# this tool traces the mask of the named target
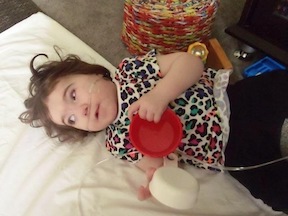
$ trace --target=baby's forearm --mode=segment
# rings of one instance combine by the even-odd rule
[[[182,53],[175,53],[161,56],[157,56],[157,60],[159,65],[162,76],[163,77],[151,91],[143,95],[139,100],[135,102],[129,107],[128,114],[130,121],[134,113],[138,112],[139,116],[143,119],[150,121],[159,122],[163,113],[167,107],[169,103],[175,99],[180,95],[186,90],[198,81],[202,74],[204,69],[203,64],[200,58],[194,56],[188,53],[180,52]]]
[[[156,169],[162,166],[163,166],[163,158],[153,158],[148,156],[144,156],[140,161],[136,163],[136,166],[145,172],[149,170],[151,168],[156,168]]]

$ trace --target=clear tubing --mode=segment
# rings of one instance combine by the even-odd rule
[[[88,131],[92,132],[94,131],[90,128],[94,128],[90,125],[92,124],[90,121],[91,117],[89,116],[95,114],[91,112],[92,110],[93,100],[92,102],[93,98],[93,94],[99,94],[99,87],[98,89],[96,84],[98,80],[99,82],[99,78],[95,80],[90,84],[90,85],[88,89],[89,98],[88,107],[88,117],[86,129]]]
[[[262,167],[275,163],[288,159],[288,156],[287,156],[277,159],[256,165],[243,167],[244,166],[236,167],[230,167],[213,165],[209,164],[194,158],[190,156],[185,155],[185,157],[190,157],[191,159],[196,161],[204,165],[207,165],[212,168],[218,169],[224,171],[238,171],[249,170],[258,168]],[[78,198],[79,214],[82,216],[84,216],[85,215],[81,201],[81,189],[83,188],[83,184],[85,179],[90,172],[94,170],[94,168],[95,168],[101,164],[115,158],[112,156],[110,157],[108,157],[98,162],[90,169],[88,171],[84,176],[81,181],[79,186],[78,193]],[[134,151],[122,155],[127,155],[133,153],[139,153],[139,151]],[[180,152],[176,152],[176,153],[180,153],[181,154]]]
[[[197,163],[199,163],[203,165],[206,165],[212,168],[221,170],[222,171],[241,171],[254,169],[262,167],[276,163],[281,161],[286,160],[288,159],[288,156],[286,156],[270,161],[259,164],[248,166],[230,167],[229,166],[213,165],[207,163],[192,157],[193,156],[189,156],[185,155],[186,158],[190,158],[192,160],[197,161]],[[177,151],[177,153],[181,153]]]
[[[89,102],[88,106],[89,114],[87,122],[87,131],[93,131],[91,130],[90,129],[89,127],[90,123],[91,107],[92,105],[92,93],[95,86],[96,81],[91,83],[88,91],[89,97]]]
[[[249,170],[258,168],[273,164],[288,159],[288,156],[286,156],[270,161],[262,163],[249,166],[243,166],[235,167],[216,165],[212,165],[203,161],[197,159],[192,157],[192,156],[185,155],[185,157],[195,161],[203,165],[206,165],[212,168],[218,169],[224,171],[238,171]],[[113,157],[109,157],[97,163],[95,166],[112,158],[115,158]],[[130,154],[135,153],[139,153],[139,151],[133,151],[126,154],[121,154],[121,156],[129,155]],[[183,153],[177,151],[174,153],[181,154]]]
[[[217,169],[223,171],[241,171],[254,169],[262,167],[276,163],[284,160],[288,160],[288,155],[274,160],[262,163],[249,166],[234,166],[236,167],[217,165],[213,165],[200,160],[193,157],[185,154],[184,157],[192,160],[203,165],[206,165],[211,168]],[[121,156],[123,156],[135,153],[140,153],[140,152],[136,150],[125,154],[121,154]],[[178,154],[183,155],[183,153],[179,151],[176,150],[174,153]]]

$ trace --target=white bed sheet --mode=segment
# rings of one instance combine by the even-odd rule
[[[21,123],[18,119],[19,114],[24,110],[23,102],[27,94],[27,86],[30,76],[29,63],[32,57],[39,53],[47,53],[52,60],[57,58],[52,47],[57,44],[64,52],[77,54],[83,59],[89,62],[102,64],[113,71],[115,67],[75,36],[49,17],[39,12],[26,19],[0,34],[0,120],[0,216],[58,216],[95,215],[112,216],[123,215],[130,216],[135,215],[142,216],[190,216],[219,215],[240,216],[282,215],[286,214],[273,211],[260,200],[254,199],[246,189],[228,175],[199,170],[190,166],[185,168],[200,182],[200,192],[196,206],[189,210],[175,210],[162,205],[152,198],[142,202],[138,201],[136,197],[137,188],[145,182],[145,175],[132,165],[111,157],[104,147],[104,134],[100,133],[96,136],[89,137],[84,143],[75,145],[59,144],[57,140],[49,139],[41,128],[35,129]]]

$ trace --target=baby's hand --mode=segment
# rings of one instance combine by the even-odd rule
[[[138,200],[142,201],[147,199],[151,197],[151,194],[149,188],[149,184],[152,179],[153,176],[156,170],[156,168],[151,168],[146,171],[147,181],[148,181],[146,186],[141,186],[138,190]]]
[[[159,122],[164,111],[167,109],[168,103],[164,101],[160,98],[150,92],[141,97],[138,101],[135,102],[129,107],[128,112],[128,116],[131,122],[134,114],[138,112],[139,115],[141,119],[144,119],[148,121],[154,121],[155,123]]]

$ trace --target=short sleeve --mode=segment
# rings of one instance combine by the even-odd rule
[[[157,53],[155,49],[154,49],[142,56],[131,57],[129,58],[124,58],[117,68],[115,75],[115,80],[117,80],[120,84],[130,82],[135,83],[140,81],[144,81],[148,80],[161,78],[160,74],[161,75],[159,66],[157,62]]]
[[[221,126],[223,133],[223,142],[225,145],[228,141],[228,139],[230,131],[229,123],[230,115],[230,105],[229,100],[226,89],[229,83],[229,78],[232,71],[233,70],[229,70],[221,69],[216,71],[211,69],[210,69],[215,75],[214,81],[213,92],[218,109],[219,115],[222,117]]]

